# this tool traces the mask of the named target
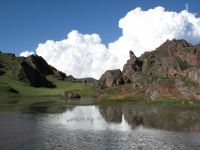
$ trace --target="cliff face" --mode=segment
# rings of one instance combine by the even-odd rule
[[[157,98],[162,96],[167,97],[181,97],[190,99],[194,98],[196,99],[200,99],[200,93],[197,91],[200,91],[200,45],[194,46],[188,43],[184,40],[172,40],[170,41],[168,40],[155,50],[150,52],[145,52],[141,57],[137,58],[131,50],[130,53],[130,58],[126,63],[123,68],[121,78],[122,76],[122,82],[119,82],[124,84],[131,83],[133,88],[133,92],[138,91],[143,93],[151,99],[156,100]],[[110,87],[106,82],[103,82],[100,77],[100,82],[105,84]]]

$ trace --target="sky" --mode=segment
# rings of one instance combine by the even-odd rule
[[[47,62],[65,73],[74,75],[76,77],[84,77],[91,76],[97,78],[107,69],[114,69],[118,68],[122,69],[124,63],[126,62],[129,49],[137,49],[136,54],[138,57],[145,51],[152,50],[158,46],[167,39],[178,38],[184,38],[193,44],[199,43],[200,31],[199,26],[200,0],[182,0],[178,1],[170,0],[0,0],[0,51],[14,53],[23,56],[34,53],[43,56]],[[186,2],[190,8],[188,14],[183,12]]]

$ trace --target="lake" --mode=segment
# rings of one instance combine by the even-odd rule
[[[177,150],[200,150],[200,109],[196,107],[155,106],[129,104],[123,103],[115,104],[93,105],[83,105],[67,104],[56,112],[47,113],[50,105],[40,104],[39,103],[30,106],[26,106],[27,108],[21,110],[22,106],[16,106],[11,104],[7,105],[0,105],[0,150],[35,150],[39,149],[46,150],[52,149],[53,150],[71,150],[69,149],[78,150],[123,150],[127,149],[146,150]]]

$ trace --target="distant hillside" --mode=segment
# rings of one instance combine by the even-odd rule
[[[122,71],[118,69],[119,70],[109,70],[104,73],[99,80],[99,84],[103,87],[101,88],[128,84],[132,86],[126,91],[122,90],[126,96],[133,95],[133,93],[138,93],[142,94],[147,97],[153,101],[157,99],[163,98],[168,98],[173,99],[173,98],[196,99],[200,99],[200,45],[193,46],[193,45],[184,40],[168,40],[155,50],[150,52],[145,52],[141,57],[137,58],[131,50],[130,53],[130,58],[124,66]],[[116,97],[122,95],[122,93],[115,95]],[[123,89],[122,86],[119,87]]]
[[[93,78],[89,77],[87,78],[78,78],[77,80],[81,81],[83,83],[95,83],[99,80],[97,80]]]

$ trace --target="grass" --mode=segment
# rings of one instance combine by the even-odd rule
[[[12,96],[16,96],[17,95],[23,97],[29,97],[52,96],[56,96],[60,95],[61,92],[66,91],[73,91],[78,93],[82,95],[83,96],[91,96],[95,94],[94,90],[92,88],[89,84],[78,83],[75,83],[71,81],[60,81],[56,79],[56,78],[52,76],[49,76],[46,78],[56,86],[55,88],[51,88],[39,87],[41,88],[32,87],[28,85],[27,84],[16,80],[15,73],[14,73],[16,69],[20,62],[23,58],[14,57],[14,55],[10,54],[0,54],[0,62],[5,68],[6,72],[5,74],[0,76],[0,97]],[[8,91],[11,89],[13,89],[12,88],[19,92],[19,94],[11,94],[13,93]]]
[[[174,98],[168,97],[161,97],[163,96],[159,97],[156,101],[148,101],[149,104],[160,105],[176,106],[200,106],[200,101],[196,99],[192,99],[190,100],[179,97]]]
[[[140,104],[146,103],[147,98],[144,93],[137,92],[139,91],[138,90],[134,89],[132,84],[124,84],[126,85],[122,85],[116,86],[108,87],[100,91],[98,96],[97,101],[99,103],[111,103],[109,102],[116,103],[127,102],[138,103],[142,103]]]
[[[48,88],[42,87],[38,88],[29,86],[22,82],[15,80],[13,75],[12,72],[7,72],[5,75],[1,76],[0,77],[0,81],[6,81],[8,85],[9,86],[17,90],[20,94],[20,96],[26,96],[24,97],[31,96],[58,96],[63,91],[72,91],[77,92],[82,95],[85,96],[91,96],[94,94],[91,87],[85,84],[81,83],[75,83],[71,81],[60,81],[51,76],[49,76],[47,77],[49,81],[56,85],[56,88]]]
[[[118,103],[116,104],[123,103],[141,104],[144,105],[157,105],[174,106],[200,106],[200,101],[195,99],[191,100],[186,99],[182,98],[180,98],[162,97],[162,96],[157,99],[158,100],[153,101],[148,98],[144,93],[137,93],[137,94],[130,96],[128,96],[122,99],[117,99],[113,97],[114,98],[108,97],[101,97],[100,101],[97,102],[101,104],[108,103]]]
[[[9,71],[13,70],[13,73],[15,71],[17,67],[20,63],[21,60],[23,60],[23,58],[20,58],[14,57],[14,54],[0,54],[0,61],[1,65],[3,65],[8,72],[9,69]]]

